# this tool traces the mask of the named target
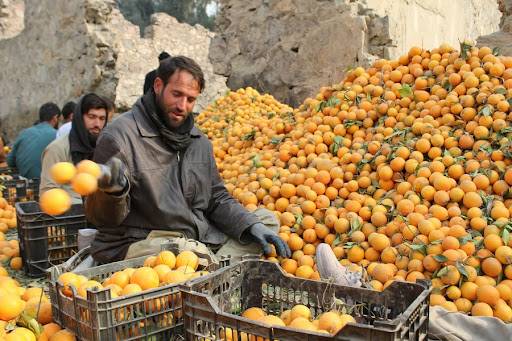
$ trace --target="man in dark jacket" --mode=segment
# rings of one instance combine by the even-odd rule
[[[227,192],[216,167],[212,146],[207,137],[194,127],[194,117],[190,114],[197,98],[204,87],[204,78],[200,67],[191,59],[181,56],[163,60],[160,64],[153,87],[137,101],[132,110],[120,116],[102,131],[94,154],[94,160],[108,166],[111,174],[100,179],[99,190],[86,199],[86,215],[89,221],[98,227],[98,231],[90,251],[97,262],[104,263],[142,254],[134,249],[157,232],[168,232],[167,236],[174,236],[196,240],[222,255],[244,252],[244,244],[248,249],[256,245],[266,254],[270,254],[273,244],[279,255],[290,257],[290,250],[274,231],[263,224],[261,220],[272,221],[271,212],[251,214]],[[144,244],[137,250],[148,251],[150,244]],[[226,251],[227,244],[234,246]]]
[[[144,94],[151,88],[152,88],[157,73],[157,69],[154,69],[146,74],[143,89],[143,94]],[[166,52],[164,51],[160,53],[158,57],[159,63],[163,60],[167,58],[172,57]]]

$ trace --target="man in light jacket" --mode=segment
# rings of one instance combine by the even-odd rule
[[[73,203],[82,203],[82,199],[80,195],[73,191],[69,185],[58,185],[51,177],[50,170],[53,165],[58,162],[70,162],[76,164],[85,159],[92,159],[97,139],[100,133],[106,125],[108,118],[108,103],[101,97],[93,93],[89,93],[82,97],[76,106],[74,111],[72,127],[69,133],[55,140],[47,146],[42,155],[42,168],[40,184],[40,194],[41,194],[53,188],[63,187],[69,193],[72,198]]]

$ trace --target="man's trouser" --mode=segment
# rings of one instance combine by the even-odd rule
[[[181,251],[187,250],[194,251],[207,255],[215,262],[218,262],[221,257],[228,256],[236,260],[245,255],[261,255],[262,251],[261,246],[255,242],[244,245],[230,237],[225,244],[220,246],[220,248],[214,249],[215,246],[208,246],[200,242],[193,239],[186,239],[182,233],[162,230],[154,230],[149,233],[146,239],[131,244],[127,252],[125,259],[147,256],[156,254],[161,251],[162,244],[171,243],[176,244]],[[263,208],[258,208],[253,213],[257,216],[260,221],[270,229],[277,233],[279,229],[280,224],[273,212]]]

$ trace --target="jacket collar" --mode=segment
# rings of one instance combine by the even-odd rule
[[[160,133],[154,125],[146,115],[144,106],[142,103],[141,98],[139,98],[134,106],[132,110],[135,121],[140,134],[143,137],[156,137],[160,136]],[[201,132],[194,126],[190,132],[191,137],[197,138],[201,136]],[[194,113],[189,113],[192,115]]]

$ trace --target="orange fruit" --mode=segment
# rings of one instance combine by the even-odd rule
[[[77,164],[76,167],[77,173],[86,173],[92,175],[95,179],[99,178],[101,174],[101,170],[99,165],[96,163],[90,160],[83,160]]]
[[[61,327],[57,324],[53,322],[43,325],[44,332],[48,338],[51,338],[53,335],[54,334],[60,330],[61,330]]]
[[[300,329],[304,330],[317,331],[317,327],[308,319],[303,317],[298,317],[294,319],[293,319],[291,323],[288,326],[292,328]]]
[[[24,312],[33,317],[37,319],[38,323],[45,324],[52,322],[52,304],[48,301],[40,301],[39,298],[32,298],[27,301],[24,310]]]
[[[36,287],[29,287],[31,288],[27,288],[21,297],[24,301],[27,301],[31,299],[32,298],[46,298],[46,297],[42,288]]]
[[[42,211],[50,215],[60,215],[67,211],[71,206],[71,199],[68,193],[62,189],[58,188],[54,188],[47,191],[42,194],[39,201]]]
[[[326,312],[322,314],[319,318],[319,324],[318,328],[324,330],[328,331],[329,333],[334,334],[338,332],[343,326],[343,322],[340,316],[337,312],[335,312],[329,311],[331,312]]]
[[[49,341],[75,341],[76,339],[75,335],[70,331],[66,329],[60,329],[62,330],[56,332],[52,337],[50,337]]]
[[[166,251],[162,251],[156,256],[155,265],[165,264],[165,265],[169,266],[170,270],[174,268],[176,264],[176,257],[173,252],[165,250]]]
[[[72,296],[72,294],[71,287],[75,287],[77,289],[81,283],[80,284],[80,280],[76,274],[69,272],[67,272],[62,274],[58,277],[58,281],[62,284],[63,287],[62,290],[65,296]]]
[[[264,315],[266,316],[262,316],[256,320],[267,325],[274,326],[285,326],[285,324],[282,319],[274,315]]]
[[[242,313],[242,317],[244,317],[253,320],[257,320],[261,318],[262,317],[268,315],[260,308],[256,307],[252,307],[247,309]]]
[[[185,265],[191,267],[196,271],[199,264],[199,258],[194,252],[190,251],[181,251],[176,258],[176,262],[175,267],[178,268]]]
[[[73,163],[67,162],[58,162],[53,165],[50,169],[50,174],[52,178],[56,183],[61,184],[67,184],[73,179],[76,174],[76,169]]]
[[[171,269],[168,265],[164,264],[161,264],[157,265],[153,268],[157,273],[159,277],[159,281],[162,282],[164,281],[164,278],[167,272],[171,271]]]
[[[167,284],[172,284],[181,283],[186,281],[190,278],[189,277],[188,275],[181,271],[172,270],[165,273],[162,277],[162,282],[166,283]]]
[[[92,280],[88,280],[88,281],[80,285],[77,292],[78,292],[78,295],[84,298],[87,298],[87,293],[88,289],[101,289],[103,288],[102,284],[96,281]]]
[[[295,305],[291,310],[291,319],[292,321],[300,317],[310,320],[311,318],[311,312],[309,308],[304,305],[302,305],[298,304],[300,305]]]
[[[127,272],[119,271],[117,272],[116,272],[111,276],[110,281],[111,284],[115,284],[122,288],[126,287],[130,282],[130,277]]]
[[[30,330],[26,328],[22,327],[16,327],[14,330],[5,336],[5,340],[8,341],[17,341],[21,340],[26,341],[36,341],[36,337],[34,333]]]
[[[485,274],[491,277],[497,277],[501,272],[502,274],[502,267],[501,263],[495,258],[493,257],[489,257],[485,259],[484,259],[481,264],[481,268],[484,273]]]
[[[296,269],[295,276],[302,278],[308,279],[312,276],[314,271],[312,267],[309,265],[304,265],[300,266]]]
[[[139,285],[142,290],[146,290],[158,287],[159,285],[159,277],[157,272],[153,269],[149,267],[142,267],[135,270],[130,279],[130,284],[135,284]]]
[[[21,257],[13,257],[10,262],[10,267],[15,270],[20,270],[22,267],[22,261]]]
[[[3,302],[0,305],[0,320],[7,321],[17,317],[24,309],[26,304],[23,300],[16,296],[12,295],[6,296],[6,294],[1,294],[0,299]]]
[[[482,302],[478,302],[473,305],[473,306],[471,310],[471,315],[474,316],[488,316],[492,317],[493,315],[493,311],[489,304]]]
[[[127,285],[126,285],[121,292],[121,296],[131,295],[136,294],[140,292],[142,292],[142,288],[137,284],[133,284],[131,283]]]
[[[97,189],[98,185],[97,178],[92,175],[88,173],[79,173],[72,179],[71,186],[74,191],[82,196],[86,196],[94,193]]]
[[[156,256],[150,256],[145,259],[143,266],[148,267],[154,267],[156,262]],[[132,275],[130,274],[129,274],[130,276]],[[127,270],[126,268],[125,270]],[[133,268],[132,270],[134,270]]]
[[[479,286],[476,292],[478,301],[486,303],[492,306],[496,304],[500,298],[500,294],[498,290],[493,286],[488,284],[484,285]]]

